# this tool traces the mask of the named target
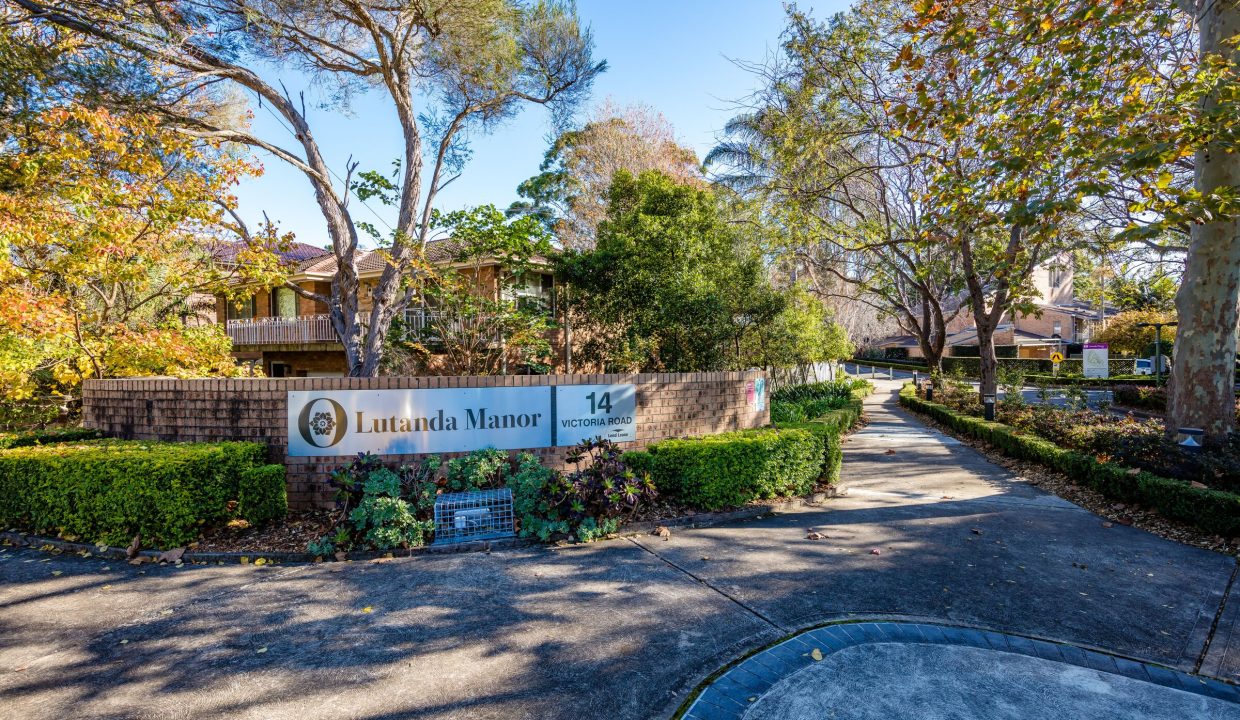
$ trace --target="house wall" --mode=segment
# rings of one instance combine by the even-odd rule
[[[329,473],[349,460],[344,457],[289,457],[287,392],[312,390],[494,387],[633,383],[637,390],[637,441],[620,444],[626,449],[641,448],[656,440],[763,426],[769,423],[769,402],[760,410],[750,404],[747,385],[766,375],[761,372],[718,372],[682,374],[501,376],[268,379],[212,379],[206,380],[144,379],[87,380],[83,389],[83,424],[117,438],[170,441],[208,441],[241,440],[267,444],[272,461],[286,464],[290,507],[330,506],[332,500]],[[566,468],[566,447],[530,449],[551,467]],[[383,459],[392,463],[411,462],[419,456],[390,454]]]

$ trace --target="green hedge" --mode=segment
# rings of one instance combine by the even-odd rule
[[[265,465],[266,447],[255,443],[186,444],[115,441],[98,441],[81,443],[36,446],[0,451],[0,522],[5,527],[112,545],[126,545],[139,532],[146,547],[174,547],[194,541],[202,527],[239,516],[256,523],[279,517],[286,509],[283,467]]]
[[[753,500],[809,493],[823,472],[824,448],[819,436],[808,430],[766,428],[690,438],[665,440],[652,444],[646,451],[626,453],[624,461],[635,469],[649,472],[660,494],[690,506],[711,510],[740,506]]]
[[[1090,455],[1061,447],[1045,439],[1021,433],[1013,427],[953,412],[949,407],[917,398],[910,383],[900,393],[900,403],[909,409],[926,414],[956,431],[984,441],[1012,457],[1037,462],[1064,473],[1079,483],[1093,488],[1113,499],[1154,509],[1164,516],[1188,523],[1206,532],[1229,537],[1240,535],[1240,495],[1206,488],[1197,488],[1186,482],[1157,476],[1151,473],[1099,461]]]
[[[287,514],[286,469],[284,465],[278,464],[252,466],[244,469],[238,480],[238,496],[237,515],[253,524],[261,524],[282,518]]]
[[[98,431],[82,428],[61,428],[55,429],[40,430],[11,434],[0,434],[0,450],[41,445],[96,439],[103,437]]]

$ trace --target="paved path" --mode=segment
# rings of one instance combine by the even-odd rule
[[[1103,528],[1100,518],[1023,483],[966,447],[924,428],[894,407],[895,382],[879,382],[883,390],[870,401],[871,424],[846,444],[845,480],[853,492],[824,506],[723,527],[677,532],[669,542],[651,537],[562,549],[536,549],[367,563],[261,567],[134,568],[93,558],[51,557],[29,549],[0,552],[0,716],[28,718],[529,718],[668,718],[702,680],[729,661],[797,630],[840,618],[926,619],[1078,643],[1187,670],[1240,679],[1240,597],[1223,602],[1236,566],[1231,558],[1162,540],[1130,527]],[[810,529],[827,533],[827,540],[806,540]]]

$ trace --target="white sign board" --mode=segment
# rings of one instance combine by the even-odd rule
[[[554,388],[555,410],[555,431],[554,446],[568,446],[599,437],[616,442],[636,441],[636,392],[634,384],[621,385],[582,385],[558,386]]]
[[[600,436],[617,442],[636,440],[636,393],[634,385],[559,386],[432,389],[288,391],[288,455],[293,456],[348,456],[363,452],[379,454],[414,454],[469,451],[483,448],[514,449],[570,445]]]
[[[1082,358],[1083,364],[1083,373],[1085,378],[1109,378],[1109,345],[1105,343],[1090,343],[1084,345]]]

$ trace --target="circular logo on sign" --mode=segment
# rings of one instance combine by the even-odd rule
[[[300,434],[307,443],[313,446],[323,448],[334,446],[342,440],[346,431],[347,421],[343,407],[337,402],[328,398],[316,398],[306,403],[299,414],[298,427]]]

